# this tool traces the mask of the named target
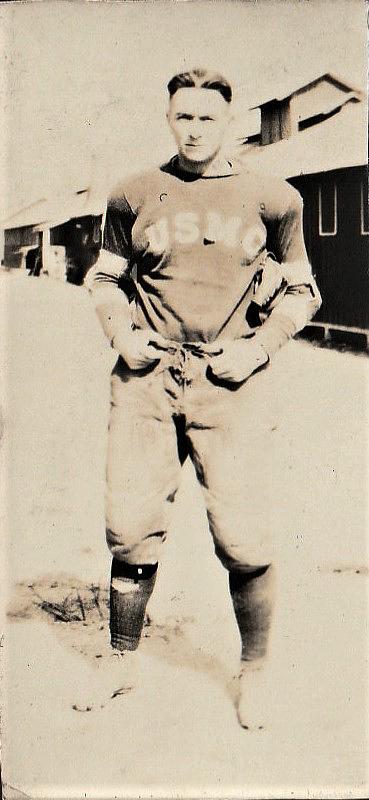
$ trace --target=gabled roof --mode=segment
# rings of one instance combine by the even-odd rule
[[[330,72],[326,72],[311,80],[298,86],[295,85],[285,86],[279,90],[276,94],[268,97],[254,106],[250,110],[261,107],[271,102],[281,101],[286,100],[293,95],[301,93],[313,88],[320,82],[325,81],[330,83],[343,92],[343,94],[350,94],[352,99],[361,100],[363,96],[362,91],[341,79],[336,75]]]
[[[98,215],[103,213],[105,209],[105,199],[96,197],[88,187],[76,191],[40,199],[23,208],[18,209],[12,213],[9,209],[7,215],[0,220],[0,228],[7,229],[22,227],[33,227],[36,231],[62,224],[72,218],[80,217],[88,215]]]
[[[241,144],[236,152],[245,166],[277,176],[286,178],[305,174],[309,174],[367,164],[368,158],[367,104],[363,101],[358,103],[347,103],[333,116],[288,138],[269,145],[249,147],[243,151]]]

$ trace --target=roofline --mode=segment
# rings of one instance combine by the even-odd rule
[[[249,109],[251,111],[274,102],[281,102],[288,99],[293,95],[298,93],[315,85],[324,78],[329,78],[332,83],[349,90],[353,93],[357,95],[358,100],[362,99],[364,95],[364,91],[345,82],[335,74],[330,72],[325,72],[307,83],[299,86],[293,91],[287,94],[277,96],[254,106]]]
[[[327,169],[313,169],[309,171],[305,172],[301,172],[288,174],[286,172],[286,179],[295,178],[299,178],[303,179],[310,176],[322,174],[323,175],[334,172],[338,172],[351,169],[358,169],[363,168],[368,169],[368,165],[366,161],[360,161],[361,162],[347,164],[343,166],[330,167]]]
[[[345,106],[350,102],[362,102],[355,96],[354,92],[348,92],[346,97],[342,99],[342,103],[339,103],[333,107],[325,111],[319,112],[319,114],[313,114],[308,117],[304,121],[312,119],[317,116],[325,118],[328,118],[334,114],[339,112]],[[236,138],[245,142],[251,139],[261,138],[261,130],[259,127],[259,130],[253,133],[242,136]]]
[[[65,209],[69,207],[69,203],[74,203],[80,196],[87,195],[84,201],[88,200],[88,195],[92,187],[84,187],[84,188],[76,190],[61,199],[60,205],[56,205],[57,213],[53,213],[55,205],[51,204],[51,213],[50,210],[50,204],[47,197],[43,197],[20,209],[4,216],[0,216],[0,230],[14,230],[19,227],[36,228],[41,231],[46,227],[55,226],[67,221],[72,218],[78,218],[73,215],[61,214],[59,209]],[[33,209],[37,210],[39,208],[38,222],[28,222],[24,223],[22,216]],[[90,209],[84,213],[78,214],[78,217],[94,215],[94,211],[98,208],[98,204],[94,205],[87,202],[86,209]],[[82,205],[81,211],[85,210]]]

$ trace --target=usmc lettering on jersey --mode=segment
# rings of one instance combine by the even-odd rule
[[[266,245],[266,235],[265,228],[260,225],[255,225],[245,228],[242,218],[237,216],[226,217],[221,213],[214,211],[208,211],[204,216],[192,211],[182,211],[177,213],[172,217],[163,216],[154,223],[147,227],[145,232],[150,250],[154,255],[160,255],[168,250],[172,243],[184,246],[190,246],[202,241],[204,245],[220,244],[230,249],[239,248],[244,256],[242,261],[247,264],[252,262]]]

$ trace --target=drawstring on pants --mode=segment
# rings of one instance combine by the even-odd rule
[[[179,344],[173,342],[169,342],[167,347],[162,346],[151,340],[149,344],[158,350],[163,351],[174,358],[168,359],[168,370],[178,386],[183,387],[191,385],[193,379],[198,373],[198,364],[194,365],[193,358],[208,361],[213,357],[219,355],[223,352],[222,347],[210,354],[203,349],[201,342],[186,342]]]

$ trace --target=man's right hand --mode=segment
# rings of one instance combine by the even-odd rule
[[[124,334],[115,336],[112,343],[114,348],[120,353],[131,370],[138,370],[144,368],[149,364],[159,360],[163,351],[168,351],[168,341],[155,331],[138,329],[125,332]]]

